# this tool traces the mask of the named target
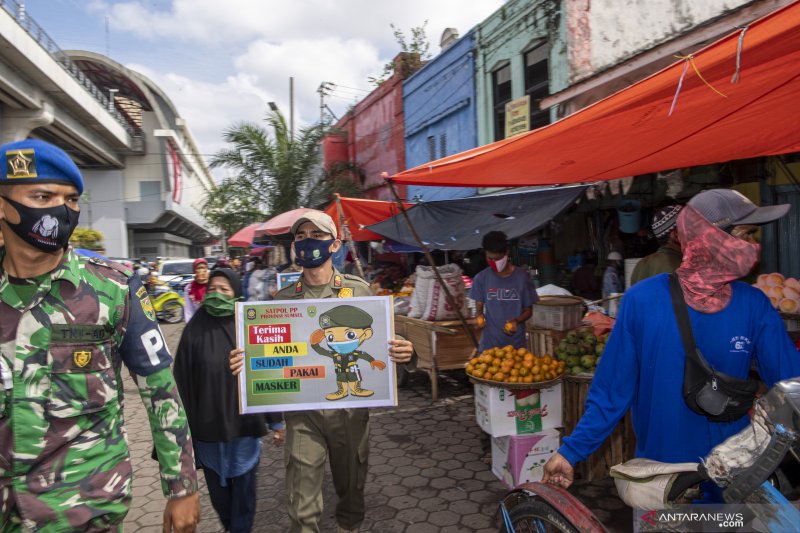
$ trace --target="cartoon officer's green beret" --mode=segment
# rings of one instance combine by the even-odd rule
[[[321,315],[319,319],[319,323],[321,328],[342,327],[350,327],[360,329],[372,327],[373,317],[361,309],[350,305],[342,305],[331,309]]]

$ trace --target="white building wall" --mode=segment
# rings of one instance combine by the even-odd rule
[[[578,23],[574,17],[568,30],[571,34],[574,50],[580,50],[579,54],[570,58],[574,82],[615,65],[626,59],[686,32],[699,25],[753,2],[751,0],[566,0],[571,4],[583,7],[585,23]],[[581,16],[573,10],[571,17]]]
[[[164,191],[168,189],[165,177],[166,167],[164,163],[164,141],[152,135],[152,131],[160,127],[153,112],[142,112],[142,129],[146,136],[146,154],[139,156],[126,156],[125,181],[125,195],[128,202],[149,201],[160,201],[164,199]],[[161,185],[161,196],[156,198],[140,198],[140,181],[159,181]]]
[[[81,209],[80,226],[98,230],[103,234],[103,243],[108,257],[128,257],[128,235],[125,217],[123,183],[123,173],[119,170],[81,170],[84,180],[84,196],[81,202]]]

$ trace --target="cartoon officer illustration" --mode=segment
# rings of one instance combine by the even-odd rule
[[[320,315],[319,322],[321,329],[315,330],[310,337],[311,346],[314,351],[333,360],[336,376],[338,391],[326,395],[326,400],[333,401],[348,397],[348,392],[357,397],[368,397],[373,395],[374,391],[361,388],[362,377],[357,362],[361,359],[370,363],[371,368],[384,370],[386,366],[384,362],[375,359],[367,353],[357,349],[373,335],[372,324],[373,318],[363,310],[351,305],[339,305]],[[321,346],[324,339],[330,350]]]

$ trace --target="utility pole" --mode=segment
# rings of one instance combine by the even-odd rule
[[[325,122],[324,115],[325,110],[327,106],[324,102],[324,97],[329,95],[331,88],[332,83],[323,81],[318,88],[317,91],[320,95],[320,122],[321,124]]]

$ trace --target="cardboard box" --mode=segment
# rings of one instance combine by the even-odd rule
[[[544,430],[562,427],[562,400],[561,383],[547,389],[510,390],[481,384],[475,384],[475,402],[477,422],[482,429],[494,437],[513,435],[535,434]]]
[[[492,472],[511,489],[522,484],[541,480],[543,476],[543,466],[557,450],[560,442],[559,430],[551,429],[531,435],[496,437],[491,438],[492,448]]]

